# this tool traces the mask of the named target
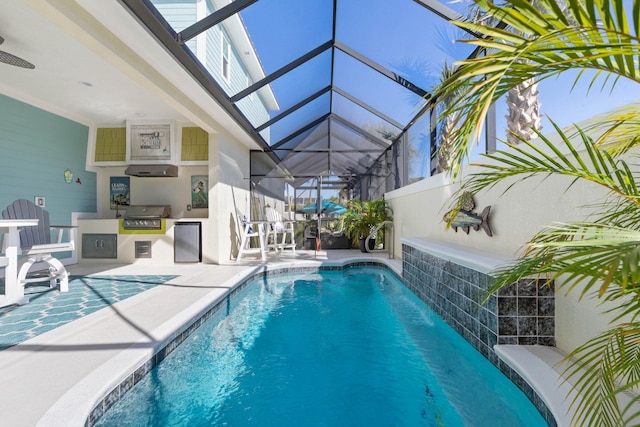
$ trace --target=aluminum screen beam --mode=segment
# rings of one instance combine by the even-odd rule
[[[218,10],[192,25],[186,28],[177,34],[177,41],[182,44],[183,44],[205,31],[213,27],[231,16],[236,14],[250,5],[258,1],[259,0],[236,0]]]
[[[457,21],[464,20],[463,16],[451,9],[437,0],[413,0],[417,3],[421,5],[437,15],[449,21]]]
[[[335,120],[345,126],[349,128],[355,132],[361,135],[366,139],[383,148],[388,148],[391,142],[379,138],[365,130],[359,127],[347,120],[339,116],[332,114],[331,119]]]
[[[330,113],[328,113],[311,122],[294,132],[290,134],[276,143],[270,146],[270,151],[275,151],[280,146],[310,129],[320,124],[326,120],[330,115]]]
[[[250,86],[231,97],[231,101],[234,103],[256,91],[266,85],[313,58],[324,52],[332,47],[334,41],[330,40],[303,55]]]
[[[468,19],[466,17],[461,15],[455,11],[451,9],[437,0],[414,0],[414,1],[432,12],[437,15],[449,21],[464,21]],[[460,28],[464,31],[478,38],[482,38],[482,36],[468,29]]]
[[[305,105],[321,96],[331,90],[331,86],[327,86],[320,90],[282,112],[268,121],[256,128],[258,132],[263,130],[285,117]]]

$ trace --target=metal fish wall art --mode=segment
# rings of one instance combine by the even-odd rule
[[[491,206],[486,206],[479,215],[471,211],[475,208],[475,203],[470,193],[466,192],[461,195],[458,203],[459,208],[456,213],[456,209],[450,211],[444,215],[443,220],[449,224],[449,222],[456,233],[460,227],[467,235],[472,228],[476,231],[483,229],[487,235],[491,237],[493,234],[489,222],[489,217]]]

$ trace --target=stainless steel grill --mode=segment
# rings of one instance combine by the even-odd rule
[[[161,229],[162,219],[170,217],[171,213],[171,206],[167,205],[132,205],[127,208],[124,215],[123,224],[123,228],[127,230],[152,230]]]

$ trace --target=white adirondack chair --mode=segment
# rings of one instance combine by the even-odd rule
[[[265,209],[265,215],[268,221],[266,241],[267,241],[267,247],[276,251],[287,249],[291,249],[295,253],[296,246],[295,237],[295,221],[283,219],[281,214],[274,207],[267,206]]]
[[[260,253],[262,261],[266,261],[267,257],[266,236],[267,230],[266,232],[267,221],[261,220],[249,221],[243,216],[242,224],[241,237],[239,250],[236,261],[240,261],[243,256],[250,253]],[[258,248],[251,248],[251,240],[252,236],[258,238]]]
[[[51,255],[55,253],[73,251],[75,247],[75,226],[51,226],[48,212],[28,200],[20,199],[15,201],[2,212],[3,219],[39,219],[38,226],[21,228],[19,233],[20,247],[20,254],[26,257],[18,273],[18,282],[21,286],[23,292],[24,284],[28,283],[48,280],[52,288],[56,286],[59,280],[60,291],[64,292],[68,291],[68,274],[64,265]],[[49,265],[47,277],[27,278],[28,272],[36,262],[45,262]],[[68,230],[67,239],[63,241],[64,230]]]

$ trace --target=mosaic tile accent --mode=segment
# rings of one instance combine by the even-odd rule
[[[103,308],[169,281],[178,276],[172,275],[124,275],[120,276],[69,276],[69,291],[63,293],[56,288],[50,289],[47,282],[31,284],[25,288],[25,294],[30,300],[26,305],[15,305],[0,308],[0,351],[5,349]],[[2,284],[0,292],[5,292]]]
[[[556,426],[555,419],[542,400],[528,384],[509,366],[500,360],[493,350],[495,344],[534,344],[555,346],[555,311],[554,286],[537,287],[534,280],[522,280],[511,286],[501,289],[498,294],[487,295],[494,278],[489,275],[435,256],[403,243],[402,251],[403,257],[403,280],[406,286],[428,305],[463,337],[519,387],[536,406],[550,426]]]

